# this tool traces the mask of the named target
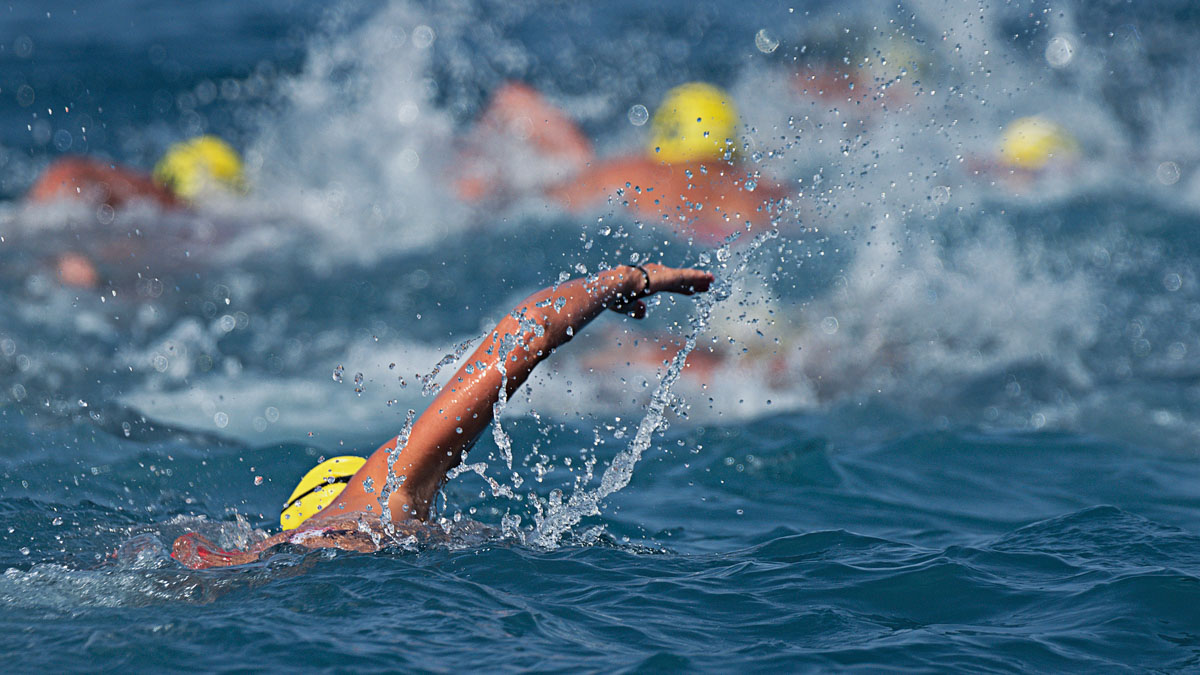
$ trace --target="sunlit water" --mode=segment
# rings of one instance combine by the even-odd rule
[[[146,9],[133,1],[86,9],[51,1],[0,16],[0,408],[0,644],[21,669],[142,667],[387,669],[782,670],[820,669],[1181,670],[1200,667],[1200,415],[1200,296],[1195,268],[1199,214],[1194,11],[1187,5],[1093,10],[1085,5],[906,3],[898,9],[747,4],[598,5],[376,2],[348,7],[274,0],[253,7]],[[324,455],[368,452],[399,431],[453,364],[434,370],[533,289],[636,257],[713,269],[720,289],[703,299],[654,299],[647,322],[604,316],[536,372],[446,486],[429,532],[376,555],[276,550],[259,565],[191,572],[165,556],[173,537],[194,529],[234,547],[277,527],[279,507],[300,475]],[[742,166],[790,189],[774,231],[715,242],[637,220],[616,200],[583,215],[569,214],[529,189],[483,207],[461,203],[448,186],[463,134],[504,79],[530,81],[581,123],[602,156],[641,150],[646,113],[673,84],[707,78],[729,88],[743,113]],[[254,192],[186,214],[22,205],[18,198],[54,156],[84,152],[147,168],[170,142],[201,131],[221,134],[244,150]],[[1052,117],[1077,139],[1078,157],[1029,180],[989,168],[1002,126],[1031,113]],[[109,286],[85,293],[60,287],[49,263],[59,251],[100,249]],[[793,86],[796,72],[849,73],[861,65],[873,86],[822,98]],[[540,168],[516,154],[512,173],[535,178]]]

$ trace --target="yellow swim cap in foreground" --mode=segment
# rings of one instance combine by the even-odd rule
[[[669,91],[653,117],[648,154],[653,158],[664,163],[725,159],[731,156],[737,139],[738,112],[728,93],[713,85],[693,81],[676,87]]]
[[[343,491],[351,478],[365,462],[365,458],[357,456],[340,456],[322,462],[305,474],[287,501],[281,513],[281,526],[283,530],[294,529],[328,505]]]
[[[1039,116],[1018,118],[1005,128],[999,143],[1000,156],[1005,163],[1013,167],[1030,170],[1042,169],[1052,158],[1070,156],[1077,151],[1078,146],[1074,138],[1060,125]]]
[[[184,199],[193,200],[202,193],[215,188],[237,192],[245,192],[245,185],[242,163],[238,153],[228,144],[215,136],[205,135],[172,145],[154,169],[153,176],[156,181]]]

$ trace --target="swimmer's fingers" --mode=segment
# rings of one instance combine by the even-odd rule
[[[629,302],[611,307],[613,311],[629,316],[635,319],[641,319],[645,317],[647,312],[647,308],[644,302],[640,300],[633,300]]]
[[[645,266],[650,278],[650,293],[667,292],[689,295],[707,291],[715,280],[714,276],[706,271],[690,268],[673,268],[651,263]]]
[[[212,543],[197,533],[191,532],[178,537],[173,544],[171,557],[187,567],[194,569],[202,569],[208,566],[204,564],[201,552],[215,547]]]
[[[221,567],[248,563],[258,559],[258,553],[249,551],[227,551],[220,548],[198,533],[192,532],[178,537],[173,544],[171,557],[187,567],[194,569],[204,569],[214,567]]]

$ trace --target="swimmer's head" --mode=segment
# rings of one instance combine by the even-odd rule
[[[284,531],[295,528],[327,506],[343,491],[351,478],[365,462],[364,458],[356,456],[341,456],[324,461],[305,474],[287,501],[281,513],[281,526]]]
[[[1016,119],[1004,129],[999,142],[999,154],[1002,161],[1011,167],[1028,170],[1037,170],[1043,168],[1053,159],[1069,158],[1077,152],[1078,145],[1074,138],[1061,126],[1039,115]]]
[[[647,147],[650,157],[662,163],[673,163],[708,160],[729,160],[733,155],[738,123],[738,113],[731,97],[723,90],[707,83],[693,82],[675,87],[668,92],[653,117],[651,128],[651,138]]]
[[[236,151],[224,141],[214,136],[205,135],[172,145],[156,166],[153,173],[155,181],[186,201],[192,201],[206,192],[219,191],[241,193],[246,189],[241,158]]]

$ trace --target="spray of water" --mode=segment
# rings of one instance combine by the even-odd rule
[[[751,242],[737,251],[732,265],[725,263],[726,271],[709,294],[700,297],[689,323],[690,327],[683,346],[675,355],[653,393],[645,415],[642,419],[632,440],[615,458],[601,476],[600,485],[593,489],[576,489],[564,504],[560,494],[540,504],[534,516],[534,528],[527,538],[528,543],[547,548],[554,548],[564,535],[583,518],[599,514],[603,500],[625,487],[632,478],[635,467],[645,451],[650,447],[654,433],[665,430],[669,424],[665,413],[672,399],[672,390],[684,366],[686,359],[696,345],[697,337],[707,328],[714,306],[728,296],[733,280],[742,274],[756,252],[766,242],[779,236],[776,230],[770,230],[759,235]],[[718,251],[718,260],[730,258],[730,242],[726,242]]]
[[[406,447],[415,419],[416,411],[410,408],[407,413],[406,420],[401,433],[396,437],[393,447],[389,450],[387,464],[388,468],[387,477],[384,484],[381,488],[378,501],[380,508],[380,518],[384,533],[391,538],[395,539],[395,527],[393,521],[389,502],[391,496],[406,482],[406,476],[395,472],[394,467]]]

